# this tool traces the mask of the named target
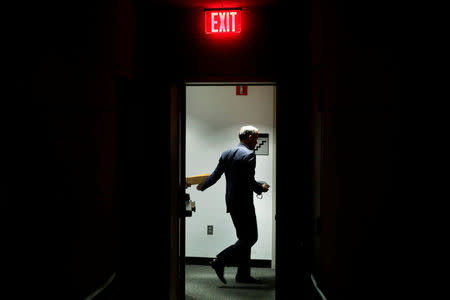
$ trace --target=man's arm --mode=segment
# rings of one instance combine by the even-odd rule
[[[256,181],[254,177],[255,176],[256,160],[256,155],[253,153],[249,155],[248,163],[250,180],[252,186],[252,190],[257,194],[259,195],[263,192],[267,192],[268,188],[269,187],[265,184],[261,184]]]
[[[197,190],[203,191],[217,182],[221,177],[225,170],[224,165],[224,163],[221,157],[217,166],[213,173],[202,183],[197,185]]]

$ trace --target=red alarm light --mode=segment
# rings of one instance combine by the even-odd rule
[[[240,33],[242,28],[241,27],[241,8],[235,8],[229,9],[225,8],[223,9],[205,9],[205,32],[208,34],[213,34],[236,33]]]

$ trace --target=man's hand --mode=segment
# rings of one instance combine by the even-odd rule
[[[198,184],[196,188],[197,190],[201,191],[201,184]]]
[[[268,185],[264,183],[263,185],[262,183],[263,192],[267,192],[269,190],[269,186]]]

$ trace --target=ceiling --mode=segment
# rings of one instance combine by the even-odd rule
[[[253,7],[268,6],[273,5],[280,2],[279,0],[157,0],[157,2],[163,5],[166,5],[174,7],[187,8],[210,8],[233,7]]]

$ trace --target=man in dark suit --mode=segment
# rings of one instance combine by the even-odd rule
[[[228,247],[218,254],[216,258],[210,263],[220,280],[224,283],[226,283],[224,276],[224,266],[238,265],[236,277],[236,282],[247,283],[260,283],[260,281],[250,276],[250,262],[251,248],[256,242],[258,237],[256,217],[253,201],[253,192],[260,194],[268,191],[269,186],[265,183],[261,184],[255,181],[256,156],[254,152],[258,137],[258,129],[252,126],[244,126],[240,129],[239,136],[240,142],[237,146],[222,153],[217,166],[213,173],[201,184],[197,185],[198,190],[203,191],[217,182],[225,172],[226,180],[226,203],[227,213],[230,213],[236,232],[238,239],[236,243]]]

